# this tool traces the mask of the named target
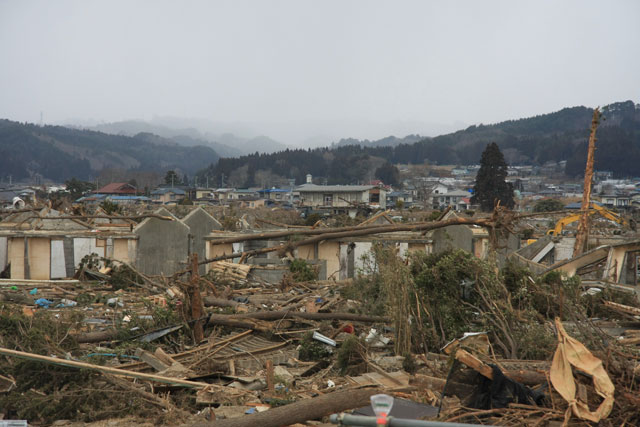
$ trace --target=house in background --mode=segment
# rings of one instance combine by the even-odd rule
[[[323,208],[327,207],[340,208],[352,208],[361,205],[374,205],[378,206],[382,209],[386,209],[386,191],[378,187],[371,185],[317,185],[308,183],[297,187],[296,191],[300,193],[300,206],[304,207]]]
[[[186,192],[180,188],[164,187],[160,187],[151,192],[151,199],[153,203],[162,204],[174,203],[178,203],[182,201],[186,196]]]
[[[442,194],[433,194],[433,206],[437,209],[441,209],[446,208],[450,206],[454,209],[458,211],[468,208],[468,204],[462,199],[469,199],[470,193],[466,191],[462,190],[452,190]]]
[[[270,189],[262,189],[257,192],[260,196],[260,197],[264,199],[283,202],[287,201],[291,201],[292,197],[292,192],[291,190],[276,188],[272,188]]]
[[[405,208],[410,207],[413,202],[413,196],[410,192],[400,191],[392,191],[387,194],[386,199],[386,205],[392,207],[396,206],[398,202],[401,202]]]
[[[632,196],[624,194],[605,194],[600,196],[600,202],[605,206],[609,208],[629,208],[632,204]]]
[[[115,196],[130,195],[137,195],[137,189],[133,185],[126,183],[110,183],[93,192],[94,194],[109,195]]]

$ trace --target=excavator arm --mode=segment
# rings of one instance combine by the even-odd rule
[[[628,221],[618,214],[600,205],[591,202],[589,205],[588,215],[592,215],[596,213],[600,214],[603,217],[617,223],[622,226],[628,227],[633,230],[636,229],[634,221]],[[557,236],[561,234],[563,230],[567,225],[580,220],[582,215],[581,213],[578,213],[569,215],[558,220],[554,228],[547,231],[547,235]]]

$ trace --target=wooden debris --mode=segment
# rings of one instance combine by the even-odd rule
[[[330,414],[369,405],[370,396],[379,393],[381,389],[373,388],[354,389],[335,392],[313,398],[305,399],[283,406],[274,408],[248,416],[216,421],[215,427],[251,427],[255,426],[266,427],[278,427],[321,418]],[[208,424],[194,424],[194,427],[204,427]]]
[[[86,363],[35,354],[2,348],[0,348],[0,354],[7,356],[21,358],[34,361],[63,366],[82,369],[87,369],[119,376],[130,377],[139,379],[159,382],[177,386],[183,386],[193,388],[213,387],[210,384],[173,378],[162,376],[129,371]]]

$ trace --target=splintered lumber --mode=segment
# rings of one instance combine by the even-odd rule
[[[351,313],[314,313],[282,310],[280,311],[265,311],[249,313],[245,313],[236,315],[227,315],[226,317],[241,319],[249,319],[272,320],[290,319],[297,318],[308,320],[342,320],[363,322],[376,323],[380,323],[389,322],[388,318],[376,316],[370,316]]]
[[[371,396],[380,392],[379,388],[366,388],[334,392],[313,398],[300,400],[294,403],[270,409],[267,411],[235,418],[216,421],[212,424],[194,424],[193,426],[203,427],[213,425],[217,427],[251,427],[255,426],[266,427],[279,427],[321,418],[330,414],[369,405]]]
[[[483,362],[475,356],[463,349],[458,349],[455,354],[455,358],[462,363],[476,371],[487,378],[493,380],[493,369],[488,365]]]
[[[163,371],[167,369],[171,366],[171,363],[166,363],[151,353],[145,350],[138,348],[135,353],[139,358],[141,360],[146,363],[152,367],[157,371]]]
[[[139,379],[159,382],[177,386],[183,386],[198,389],[208,387],[216,387],[215,385],[206,383],[179,379],[175,378],[138,372],[127,371],[119,369],[70,360],[63,359],[3,348],[0,348],[0,355],[14,357],[56,365],[82,369],[87,369],[118,376],[130,377]]]
[[[235,263],[231,262],[224,261],[212,262],[209,270],[226,277],[237,279],[246,279],[252,268],[251,265]]]

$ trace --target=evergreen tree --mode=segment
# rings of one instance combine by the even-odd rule
[[[375,170],[375,177],[380,180],[385,184],[395,186],[399,184],[400,180],[400,176],[398,168],[387,161],[386,163]]]
[[[164,179],[164,183],[167,185],[178,185],[180,184],[180,180],[178,175],[174,170],[170,170],[166,172]]]
[[[504,157],[496,143],[489,143],[482,154],[480,162],[480,168],[477,174],[474,189],[474,195],[472,198],[472,203],[477,203],[483,211],[492,211],[496,202],[500,200],[500,205],[510,208],[514,207],[513,190],[513,186],[505,180],[507,176],[507,166]]]

